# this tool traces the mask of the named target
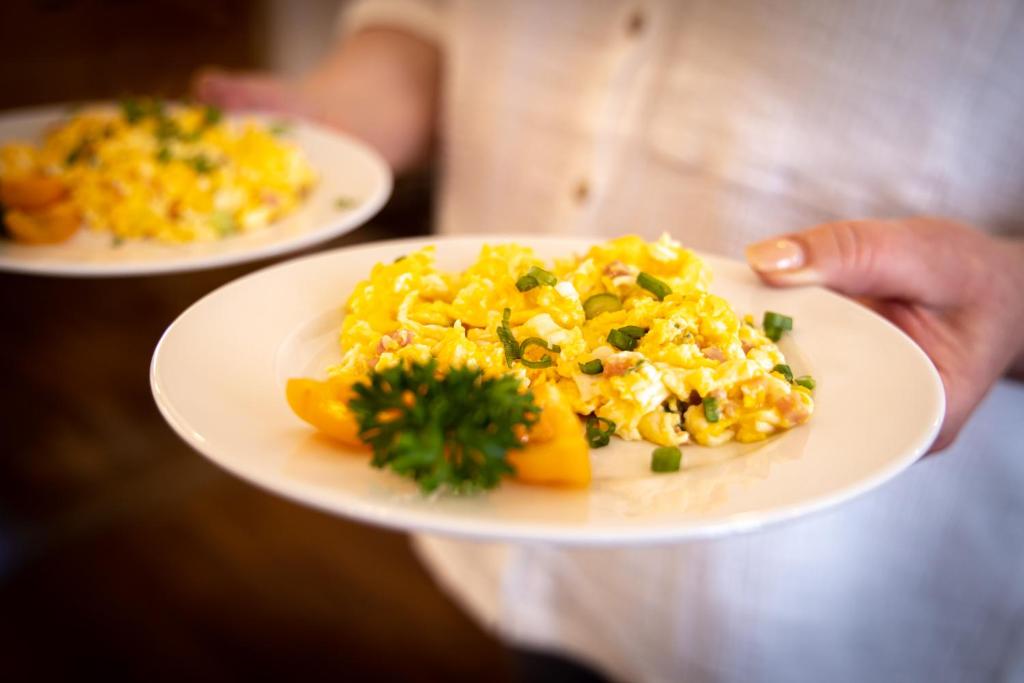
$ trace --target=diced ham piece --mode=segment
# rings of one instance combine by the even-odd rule
[[[725,356],[723,351],[717,347],[709,346],[702,349],[702,352],[705,357],[712,360],[720,361],[720,362],[725,360]]]
[[[775,404],[782,418],[791,424],[800,424],[806,421],[810,416],[810,412],[804,403],[794,394],[783,397]]]
[[[635,274],[635,270],[620,260],[614,260],[607,264],[604,270],[604,273],[609,276],[614,278],[616,277],[627,276]]]
[[[611,354],[604,359],[603,364],[604,369],[603,374],[608,377],[621,376],[636,366],[636,358],[631,354]]]
[[[413,334],[408,330],[404,329],[400,329],[393,332],[383,335],[377,346],[377,351],[378,355],[390,350],[394,350],[407,346],[412,342]]]

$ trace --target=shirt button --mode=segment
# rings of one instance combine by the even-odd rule
[[[637,9],[631,12],[626,23],[626,30],[627,36],[634,38],[639,36],[643,32],[646,22],[646,18],[644,14],[641,10]]]
[[[586,179],[582,179],[577,182],[573,188],[572,194],[575,201],[580,204],[585,203],[590,194],[590,187],[588,182]]]

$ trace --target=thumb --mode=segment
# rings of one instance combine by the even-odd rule
[[[965,251],[956,246],[969,237],[970,229],[952,223],[928,219],[846,221],[829,223],[748,246],[746,254],[750,266],[767,283],[775,286],[822,285],[847,295],[880,299],[895,299],[935,306],[948,306],[961,301],[965,288],[963,279],[970,271],[964,262]]]

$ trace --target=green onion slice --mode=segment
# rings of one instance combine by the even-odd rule
[[[800,377],[796,378],[795,383],[808,389],[813,391],[815,389],[816,383],[812,376],[808,375],[805,375]]]
[[[541,284],[548,286],[552,286],[556,285],[558,281],[556,276],[552,273],[533,265],[526,274],[533,277]]]
[[[639,326],[631,325],[618,328],[618,329],[625,334],[635,339],[640,339],[647,333],[648,329]]]
[[[657,448],[652,452],[651,471],[661,473],[678,471],[680,467],[682,455],[680,449],[675,446],[666,446]]]
[[[610,443],[610,437],[615,433],[616,425],[613,421],[592,415],[587,419],[586,426],[586,436],[588,444],[591,448],[600,448],[606,446]]]
[[[221,109],[213,105],[208,105],[204,108],[202,125],[205,127],[217,125],[223,119],[223,113]]]
[[[718,399],[714,397],[704,397],[702,403],[706,420],[710,423],[715,423],[719,421],[719,412]]]
[[[772,371],[777,372],[781,374],[785,377],[788,382],[793,383],[794,379],[793,374],[791,369],[788,365],[784,364],[777,364]]]
[[[556,276],[552,273],[536,266],[532,266],[525,275],[521,276],[516,282],[516,286],[519,291],[524,292],[541,285],[552,286],[556,285],[558,281]]]
[[[607,336],[607,341],[614,347],[624,351],[629,351],[635,349],[638,344],[638,339],[624,332],[620,329],[612,329]]]
[[[793,318],[781,314],[769,311],[764,314],[762,326],[767,337],[774,342],[778,342],[784,332],[793,330]]]
[[[595,375],[602,374],[604,369],[602,359],[592,359],[594,360],[579,363],[579,366],[582,373],[589,375]]]
[[[516,288],[521,292],[528,291],[539,286],[539,282],[533,277],[529,275],[523,275],[515,283]]]
[[[552,357],[549,354],[536,361],[525,358],[526,349],[530,346],[539,346],[545,350],[557,353],[561,351],[560,345],[549,345],[547,341],[538,337],[530,337],[523,341],[519,347],[519,357],[520,361],[524,366],[535,369],[550,367],[553,363]]]
[[[662,300],[671,293],[671,288],[664,282],[645,272],[640,272],[635,281],[639,286],[653,294],[659,301]]]
[[[589,320],[595,318],[603,313],[621,310],[622,306],[621,300],[617,295],[610,293],[599,293],[589,297],[583,304],[586,319]]]
[[[529,337],[520,344],[520,356],[524,355],[527,347],[535,345],[547,350],[557,353],[561,351],[561,347],[558,345],[551,345],[545,340],[539,337]]]
[[[512,367],[513,361],[520,357],[520,347],[515,338],[512,332],[509,324],[511,312],[509,308],[504,308],[502,321],[497,328],[496,333],[504,348],[507,367]]]

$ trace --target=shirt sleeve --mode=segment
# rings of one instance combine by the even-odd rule
[[[339,14],[338,27],[339,35],[344,36],[371,26],[395,28],[405,30],[424,39],[438,44],[442,42],[444,31],[444,0],[354,0],[347,3]]]

